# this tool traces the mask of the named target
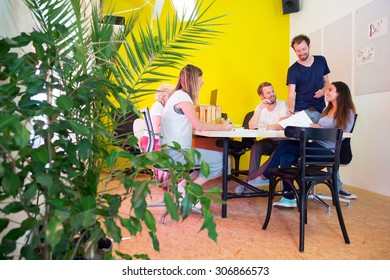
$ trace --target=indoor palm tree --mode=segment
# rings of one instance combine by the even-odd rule
[[[162,152],[145,153],[137,156],[109,148],[117,143],[113,133],[118,123],[112,118],[113,114],[124,116],[130,112],[139,113],[135,106],[139,98],[154,91],[156,85],[167,78],[166,69],[174,67],[179,69],[195,46],[206,44],[219,33],[214,30],[218,17],[204,18],[211,5],[205,7],[200,3],[186,22],[180,20],[176,15],[170,17],[163,23],[156,21],[156,28],[152,28],[147,24],[142,24],[138,32],[133,31],[140,18],[134,13],[119,33],[114,33],[109,17],[103,25],[99,7],[93,7],[91,16],[85,17],[92,1],[70,0],[24,0],[40,27],[31,33],[0,40],[0,207],[1,259],[13,258],[19,243],[20,251],[19,258],[32,259],[67,259],[82,258],[93,259],[102,257],[97,253],[99,242],[108,238],[119,243],[122,238],[121,226],[132,235],[137,235],[146,226],[155,249],[160,250],[156,234],[156,221],[146,206],[146,199],[150,193],[149,180],[137,180],[137,174],[152,163],[161,163],[171,168],[173,182],[183,175],[187,176],[197,154],[193,151],[184,152],[189,163],[183,166],[174,162]],[[102,178],[102,167],[107,167],[113,175],[116,171],[116,161],[121,157],[130,159],[133,173],[121,179],[126,191],[123,195],[111,194],[105,190],[106,178]],[[210,238],[216,240],[217,236],[214,221],[208,209],[212,195],[204,193],[201,187],[189,181],[187,196],[190,204],[200,199],[203,205],[204,222],[202,229],[208,229]],[[191,205],[182,205],[180,212],[170,195],[165,195],[167,209],[174,220],[185,219],[190,213]],[[118,211],[124,199],[131,199],[131,211],[123,218]],[[36,51],[20,55],[14,50],[31,43]],[[132,135],[128,135],[129,144],[136,145],[137,139]],[[21,222],[13,223],[13,215],[22,216]],[[207,175],[208,167],[202,164],[202,171]],[[131,256],[117,252],[123,259]],[[173,187],[173,191],[177,196],[177,190]]]

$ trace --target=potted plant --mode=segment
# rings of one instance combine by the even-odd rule
[[[84,17],[85,13],[81,0],[24,0],[40,27],[31,33],[0,40],[0,232],[1,236],[0,259],[12,259],[17,248],[17,243],[22,241],[19,258],[26,259],[86,259],[113,258],[110,253],[102,255],[97,254],[99,242],[109,240],[118,243],[122,240],[121,226],[133,236],[142,231],[145,224],[155,249],[160,250],[156,233],[156,220],[146,206],[146,199],[150,192],[148,180],[143,181],[137,180],[137,174],[153,163],[161,163],[171,169],[173,183],[181,176],[187,176],[196,153],[187,150],[188,165],[178,165],[162,152],[156,152],[134,155],[115,150],[110,150],[110,146],[117,144],[113,132],[118,123],[111,117],[113,113],[123,116],[130,112],[139,113],[136,107],[137,99],[154,91],[155,84],[166,78],[164,67],[178,67],[187,56],[186,49],[197,44],[205,44],[218,33],[212,31],[212,25],[217,18],[204,19],[205,14],[211,5],[202,9],[202,2],[196,7],[199,17],[192,16],[186,24],[180,24],[177,16],[165,22],[165,28],[158,22],[158,36],[148,25],[142,26],[138,35],[133,30],[139,18],[135,13],[119,33],[115,34],[111,25],[102,23],[99,7],[94,7],[91,17]],[[116,173],[116,161],[121,157],[130,159],[134,173],[121,179],[126,191],[123,195],[111,194],[105,188],[106,178],[102,178],[102,167],[107,166],[111,173]],[[205,218],[202,228],[208,230],[210,238],[217,240],[215,224],[208,208],[212,195],[204,193],[201,187],[190,182],[188,194],[190,202],[200,198],[204,205],[203,214]],[[185,219],[189,215],[188,206],[180,211],[170,196],[165,195],[166,203],[173,220]],[[129,217],[121,217],[118,212],[121,202],[131,196],[132,210]],[[36,51],[19,55],[15,50],[31,43]],[[21,221],[11,226],[13,214],[21,216]],[[146,257],[128,255],[116,251],[121,258]],[[130,134],[127,140],[135,146],[137,139]],[[203,165],[202,172],[208,173],[207,165]],[[125,55],[121,55],[120,48],[124,49]]]

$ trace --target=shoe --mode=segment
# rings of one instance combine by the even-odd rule
[[[356,199],[357,197],[357,195],[352,194],[348,192],[344,189],[340,189],[338,190],[339,196],[340,197],[347,199]]]
[[[235,193],[238,195],[242,195],[240,194],[246,193],[244,192],[248,189],[247,188],[241,185],[237,186],[235,189]]]
[[[269,179],[265,179],[265,180],[260,177],[255,178],[257,179],[249,180],[248,183],[249,184],[256,187],[264,186],[268,186],[269,184]]]
[[[181,187],[183,186],[178,185],[177,190],[180,193],[180,197],[178,199],[178,203],[181,204],[183,200],[183,199],[185,196],[186,195],[185,188]]]
[[[186,192],[185,193],[185,188],[184,188],[181,186],[179,184],[177,189],[179,193],[180,193],[182,197],[184,197]]]
[[[273,205],[274,206],[284,207],[291,208],[297,207],[297,204],[296,199],[289,199],[282,197],[280,201],[278,202],[274,202]]]
[[[199,211],[201,211],[202,207],[201,203],[202,202],[198,201],[197,202],[194,206],[195,209]]]

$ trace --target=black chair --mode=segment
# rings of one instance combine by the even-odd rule
[[[353,156],[351,148],[351,138],[344,138],[341,145],[340,158],[340,165],[348,165],[352,160]],[[352,127],[350,133],[353,133],[358,115],[359,114],[355,114],[354,122]]]
[[[351,138],[344,138],[342,141],[340,153],[340,166],[346,166],[351,163],[353,156],[351,146]],[[332,200],[332,196],[327,196],[320,193],[319,194],[318,192],[317,197],[323,200]],[[350,133],[353,133],[358,115],[359,114],[355,114],[354,122],[350,131]],[[349,207],[350,205],[350,200],[341,198],[340,199],[341,202],[345,202]]]
[[[285,128],[285,136],[300,140],[300,154],[297,166],[286,168],[275,168],[270,170],[270,178],[267,215],[263,227],[264,231],[267,227],[270,220],[273,204],[273,199],[275,195],[275,189],[277,184],[282,181],[290,185],[297,200],[298,207],[300,214],[300,226],[299,249],[302,253],[304,250],[304,228],[307,221],[307,205],[309,194],[317,184],[322,183],[329,187],[332,195],[332,202],[336,209],[339,222],[345,243],[350,243],[342,214],[337,187],[337,173],[339,168],[340,158],[340,151],[343,131],[341,129],[311,128],[305,128],[289,126]],[[309,142],[317,142],[319,141],[331,141],[335,142],[335,148],[313,147],[306,144]],[[332,155],[318,155],[319,151],[332,151]]]
[[[231,173],[233,175],[238,176],[239,174],[248,175],[248,170],[240,170],[240,157],[250,150],[251,146],[255,143],[256,139],[254,138],[243,138],[239,141],[235,140],[230,140],[229,143],[229,153],[234,159],[234,168],[232,168]],[[252,117],[254,113],[254,111],[252,111],[247,113],[243,121],[242,125],[245,129],[249,129],[249,122]],[[223,147],[223,143],[222,140],[218,140],[216,144],[219,147]]]
[[[133,124],[136,119],[139,118],[138,115],[133,112],[128,112],[127,114],[120,116],[116,114],[112,115],[114,121],[117,125],[114,130],[115,142],[114,140],[115,145],[122,149],[128,153],[137,155],[141,153],[140,149],[139,149],[138,145],[130,143],[129,139],[133,136],[134,132],[133,131]],[[129,168],[125,168],[124,171],[119,172],[127,175],[132,174],[133,170]]]
[[[128,112],[127,114],[123,116],[119,116],[115,114],[113,116],[114,121],[118,124],[115,128],[114,133],[117,145],[126,151],[133,154],[140,154],[141,152],[138,146],[136,145],[131,145],[128,140],[133,134],[133,124],[136,119],[139,118],[138,115],[133,112]]]

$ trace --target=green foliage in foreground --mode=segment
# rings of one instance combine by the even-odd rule
[[[85,11],[78,0],[24,0],[39,24],[39,28],[29,34],[23,33],[13,38],[0,39],[0,232],[1,236],[0,259],[13,259],[16,255],[21,259],[111,259],[111,252],[105,253],[98,246],[100,242],[110,239],[119,244],[124,234],[134,236],[146,229],[149,233],[154,249],[159,251],[159,244],[156,233],[156,219],[148,209],[146,203],[153,181],[138,180],[138,174],[156,163],[167,165],[172,175],[172,195],[179,196],[175,183],[183,176],[188,179],[187,194],[179,208],[170,194],[164,196],[167,208],[173,220],[186,219],[191,212],[191,206],[198,200],[202,201],[204,220],[201,230],[206,229],[211,239],[217,241],[216,225],[209,210],[211,200],[220,201],[214,197],[220,190],[213,189],[205,193],[201,187],[189,180],[189,171],[198,155],[194,150],[182,151],[188,160],[186,165],[175,164],[163,151],[134,155],[109,148],[122,145],[114,136],[113,132],[120,123],[113,118],[114,114],[120,117],[129,113],[140,114],[136,108],[137,100],[155,89],[155,84],[166,80],[164,68],[179,67],[187,58],[186,50],[207,43],[219,33],[213,30],[217,18],[206,19],[205,14],[211,5],[202,10],[202,3],[196,9],[199,16],[183,23],[175,16],[168,19],[164,24],[158,23],[158,35],[146,24],[136,35],[133,29],[139,19],[137,14],[133,15],[121,32],[115,35],[111,24],[101,24],[99,11],[95,6],[91,17],[84,18]],[[120,179],[125,191],[121,194],[111,194],[106,186],[117,172],[119,158],[129,159],[133,173]],[[126,215],[120,214],[121,202],[131,199],[131,208]],[[130,255],[116,252],[119,257],[126,259],[148,259],[145,255]],[[135,146],[138,140],[131,134],[126,138],[129,144]],[[109,170],[109,178],[102,178],[103,167]],[[202,173],[208,175],[208,165],[202,164]],[[33,45],[35,52],[21,50]],[[119,48],[125,49],[125,57],[119,54]]]

